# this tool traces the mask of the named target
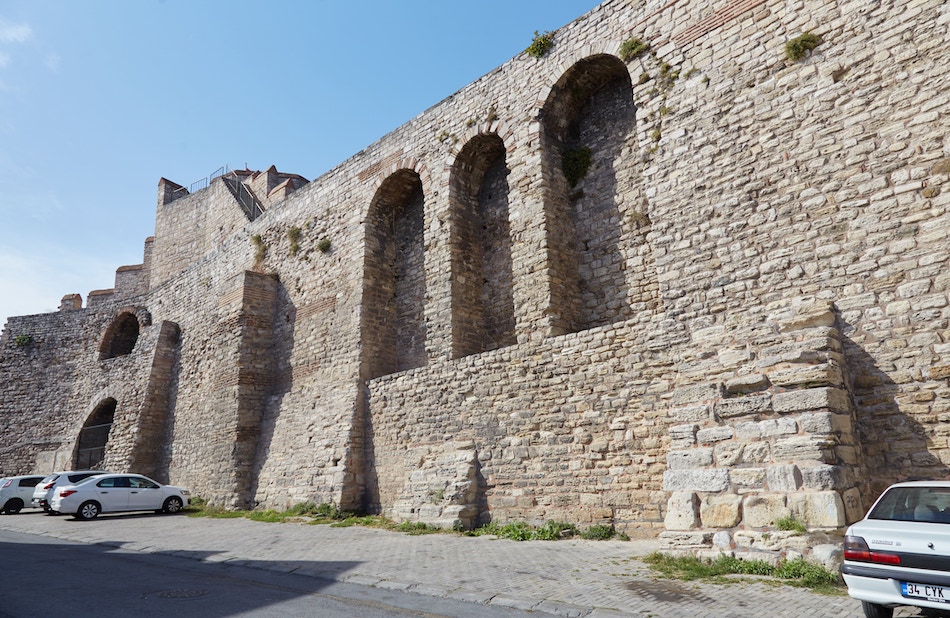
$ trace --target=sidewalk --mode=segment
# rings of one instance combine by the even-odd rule
[[[520,542],[482,537],[466,537],[444,534],[418,536],[361,527],[335,528],[325,525],[259,523],[244,519],[211,519],[150,515],[105,516],[87,523],[27,510],[17,515],[0,515],[1,529],[150,553],[159,553],[212,562],[228,562],[263,569],[486,604],[499,605],[546,614],[573,617],[631,616],[660,618],[807,617],[862,617],[859,603],[845,596],[825,596],[789,586],[746,582],[723,586],[654,578],[650,568],[636,560],[657,548],[656,541],[538,541]],[[918,616],[916,611],[901,610],[896,616]]]

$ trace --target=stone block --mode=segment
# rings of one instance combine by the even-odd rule
[[[725,427],[717,427],[702,429],[697,432],[696,437],[699,443],[706,444],[724,441],[733,438],[735,433],[733,428],[727,426]]]
[[[664,523],[666,530],[692,530],[699,527],[699,499],[696,493],[690,492],[673,492],[667,502],[667,511]]]
[[[672,470],[698,468],[709,466],[713,463],[713,449],[709,448],[696,448],[692,449],[670,451],[667,456],[667,462],[668,468]]]
[[[743,444],[734,442],[723,442],[716,444],[714,451],[716,464],[720,467],[730,467],[736,464],[741,458],[744,446]]]
[[[760,494],[747,496],[742,502],[743,523],[748,527],[755,528],[774,527],[775,521],[782,518],[790,516],[791,512],[786,505],[786,498],[784,494]]]
[[[712,540],[713,546],[723,550],[727,550],[732,548],[732,538],[728,531],[719,531],[714,534]]]
[[[737,439],[745,441],[756,440],[762,437],[761,431],[758,423],[754,421],[740,423],[735,426],[735,434]]]
[[[774,394],[772,402],[772,408],[775,412],[783,413],[813,411],[826,409],[836,411],[847,411],[849,407],[849,400],[846,391],[830,387],[820,387],[801,390],[788,391]]]
[[[768,374],[769,380],[773,385],[787,388],[805,386],[811,387],[822,386],[839,386],[844,382],[841,370],[837,365],[829,363],[821,363],[823,364],[793,366],[792,368],[775,371]]]
[[[819,492],[801,492],[789,495],[789,507],[793,516],[810,528],[836,528],[843,527],[847,521],[844,504],[837,491],[821,491]]]
[[[728,380],[725,385],[727,392],[731,394],[743,394],[761,391],[769,388],[769,382],[766,375],[758,373],[741,376]]]
[[[730,481],[741,491],[751,489],[763,488],[765,484],[766,473],[764,468],[735,468],[730,471]]]
[[[770,419],[758,422],[760,434],[764,437],[773,437],[783,435],[794,434],[798,433],[798,426],[795,420],[789,417],[783,417],[776,419]]]
[[[742,498],[735,494],[706,496],[699,508],[699,516],[704,528],[735,528],[742,519]]]
[[[711,546],[713,533],[708,531],[667,531],[659,534],[658,538],[661,548],[670,548],[668,549],[707,547]]]
[[[673,391],[672,399],[674,406],[684,406],[688,404],[695,404],[714,401],[721,397],[723,388],[721,384],[717,383],[705,384],[686,386],[678,388]]]
[[[859,489],[855,487],[847,490],[843,492],[842,497],[845,507],[846,523],[849,524],[858,521],[864,517],[866,509],[863,503]]]
[[[711,492],[723,492],[729,487],[729,475],[727,470],[713,469],[696,469],[694,470],[668,470],[664,472],[663,490],[672,492],[681,491]]]
[[[843,547],[839,544],[820,544],[813,547],[811,553],[805,557],[806,561],[815,563],[832,572],[837,572],[840,568],[843,561]]]
[[[715,407],[716,418],[725,419],[764,413],[770,411],[771,397],[769,394],[760,394],[720,400]]]
[[[744,445],[741,459],[742,463],[749,463],[754,464],[767,462],[771,460],[771,446],[767,441],[751,443]]]
[[[803,466],[801,470],[803,485],[806,489],[817,489],[821,490],[840,489],[844,488],[845,474],[841,467],[837,465],[815,463]]]
[[[801,437],[797,436],[776,441],[772,446],[772,458],[777,463],[808,461],[817,461],[827,463],[835,463],[834,445],[832,441],[814,437]]]
[[[766,473],[769,491],[775,492],[790,493],[796,491],[802,486],[803,482],[802,475],[797,465],[792,464],[768,466]]]
[[[669,409],[669,417],[673,422],[684,423],[710,420],[712,418],[711,411],[711,406],[706,404],[686,406]]]

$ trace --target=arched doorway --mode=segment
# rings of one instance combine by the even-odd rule
[[[98,469],[104,460],[106,447],[113,422],[117,403],[115,399],[109,398],[99,404],[86,421],[79,435],[74,460],[74,469],[80,470],[85,469]]]

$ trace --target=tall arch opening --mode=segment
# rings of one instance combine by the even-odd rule
[[[80,432],[74,456],[74,469],[99,469],[105,457],[105,453],[110,431],[112,427],[117,404],[116,399],[108,398],[101,402],[87,419]]]
[[[613,55],[596,55],[580,61],[568,70],[554,86],[542,110],[542,172],[546,181],[545,206],[548,227],[547,236],[552,268],[551,312],[555,334],[579,331],[628,319],[633,313],[624,244],[625,227],[640,225],[622,221],[630,212],[627,204],[622,211],[619,197],[628,192],[633,179],[633,163],[631,155],[635,150],[635,110],[629,74],[624,64]]]
[[[476,136],[462,148],[452,169],[450,187],[453,228],[452,259],[452,321],[453,357],[459,357],[511,345],[516,342],[512,266],[512,251],[510,234],[508,169],[504,143],[500,137],[492,134]]]
[[[108,359],[131,354],[139,338],[140,328],[138,317],[133,312],[123,312],[115,318],[107,330],[100,347],[100,360]]]
[[[396,172],[382,183],[368,209],[364,271],[362,329],[366,377],[371,378],[426,365],[427,360],[425,347],[426,329],[424,314],[426,287],[424,256],[424,198],[421,179],[415,171],[404,169]]]

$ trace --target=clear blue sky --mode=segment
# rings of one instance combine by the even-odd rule
[[[157,183],[162,176],[186,186],[220,167],[266,169],[269,165],[313,179],[469,83],[510,59],[530,44],[534,31],[555,30],[594,8],[600,0],[326,0],[255,2],[236,0],[2,0],[0,12],[0,326],[11,316],[56,311],[62,295],[112,287],[117,266],[141,263],[144,239],[153,234]]]

